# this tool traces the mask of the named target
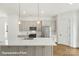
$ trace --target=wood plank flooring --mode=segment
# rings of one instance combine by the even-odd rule
[[[52,47],[54,48],[53,53],[54,56],[79,56],[79,48],[73,48],[65,45],[57,44],[59,45]]]

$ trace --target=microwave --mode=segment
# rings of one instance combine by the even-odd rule
[[[37,28],[35,27],[29,27],[29,30],[33,31],[31,30],[37,30]]]

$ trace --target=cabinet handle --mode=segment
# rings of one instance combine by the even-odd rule
[[[6,25],[6,32],[8,32],[8,25]]]

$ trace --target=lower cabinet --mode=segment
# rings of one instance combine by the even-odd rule
[[[51,46],[4,46],[0,47],[0,55],[5,55],[12,56],[10,55],[17,56],[15,55],[19,56],[21,55],[24,56],[51,56],[53,52],[52,53],[52,49]]]
[[[43,56],[43,47],[35,47],[35,55],[38,56]]]
[[[34,47],[28,47],[27,50],[28,50],[27,53],[28,56],[51,56],[53,52],[52,51],[52,47],[50,46],[36,46]]]
[[[28,47],[27,50],[27,55],[30,56],[35,56],[35,47]]]
[[[43,50],[43,55],[46,56],[52,56],[53,50],[52,52],[52,47],[48,46],[49,47],[44,47]]]

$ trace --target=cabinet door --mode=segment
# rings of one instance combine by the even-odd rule
[[[37,48],[36,46],[36,51],[35,55],[38,56],[51,56],[53,52],[52,51],[52,47],[50,46],[38,46]]]
[[[35,56],[35,47],[31,47],[33,46],[27,48],[28,50],[27,51],[27,55],[30,56]]]
[[[52,47],[50,46],[45,46],[47,47],[43,47],[43,56],[51,56],[53,52],[52,49]]]
[[[35,55],[38,56],[43,56],[43,47],[39,46],[40,47],[36,47],[35,51],[36,49],[36,51]]]

